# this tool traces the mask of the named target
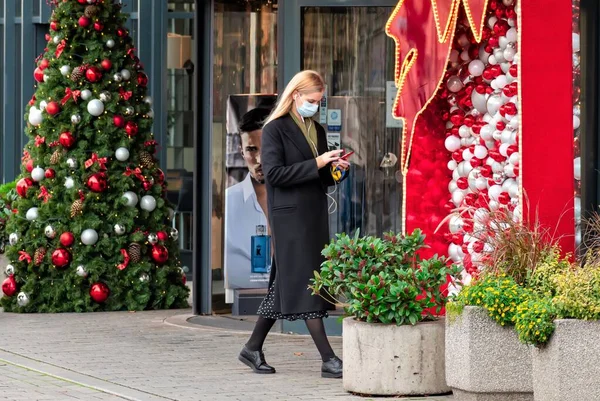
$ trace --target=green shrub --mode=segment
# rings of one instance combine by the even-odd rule
[[[345,308],[347,313],[362,321],[377,323],[412,324],[433,317],[427,309],[436,308],[437,314],[445,304],[445,296],[441,289],[449,276],[456,279],[461,271],[460,267],[453,265],[449,266],[446,259],[435,256],[429,259],[421,259],[416,253],[425,247],[425,237],[420,230],[415,230],[412,234],[406,236],[390,233],[381,238],[366,236],[360,237],[358,232],[353,238],[342,233],[322,251],[326,259],[319,272],[315,272],[312,288],[314,294],[319,294],[326,298],[346,299]]]
[[[537,346],[541,346],[547,342],[554,331],[555,327],[553,322],[556,317],[556,312],[552,302],[552,298],[546,297],[540,297],[534,296],[534,297],[520,304],[517,309],[515,327],[521,342]]]

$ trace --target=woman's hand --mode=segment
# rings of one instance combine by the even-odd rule
[[[343,150],[339,149],[341,150],[335,150],[327,152],[317,157],[316,159],[319,170],[320,169],[326,166],[331,163],[336,162],[340,164],[343,162],[347,164],[347,162],[341,159],[340,160],[340,156],[343,151]]]
[[[336,161],[332,163],[333,167],[338,167],[343,170],[345,170],[349,169],[350,165],[350,163],[346,160],[340,158]]]

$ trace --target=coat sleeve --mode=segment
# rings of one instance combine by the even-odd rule
[[[319,171],[317,164],[316,159],[311,159],[293,164],[288,166],[285,165],[285,155],[283,139],[278,128],[271,123],[264,127],[262,137],[261,160],[266,180],[272,187],[288,187],[303,183],[320,178]]]

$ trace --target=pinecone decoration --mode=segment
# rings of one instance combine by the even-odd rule
[[[140,164],[142,167],[150,169],[154,166],[154,160],[151,154],[145,151],[141,151],[139,156]]]
[[[141,259],[141,246],[137,243],[131,243],[129,246],[128,250],[131,262],[134,263],[138,263]]]
[[[75,82],[76,82],[82,79],[85,74],[87,67],[83,65],[74,68],[71,74],[71,80]]]
[[[43,247],[41,247],[37,249],[34,254],[34,264],[37,266],[41,265],[46,254],[46,249]]]
[[[59,163],[62,156],[62,154],[60,150],[57,150],[51,155],[50,162],[53,165],[55,165]]]
[[[73,218],[80,214],[82,214],[81,213],[83,209],[83,201],[79,199],[75,201],[74,201],[71,207],[71,218]]]
[[[93,5],[90,5],[85,8],[84,15],[89,18],[92,18],[97,15],[98,11],[98,7],[97,7]]]

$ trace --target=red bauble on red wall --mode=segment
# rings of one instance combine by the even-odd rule
[[[110,291],[107,285],[103,283],[96,283],[91,286],[90,291],[90,296],[94,301],[98,303],[102,303],[106,301],[110,295]]]
[[[166,247],[162,245],[155,245],[152,247],[151,254],[152,258],[155,262],[156,264],[161,265],[165,264],[167,261],[169,256],[168,251]]]

